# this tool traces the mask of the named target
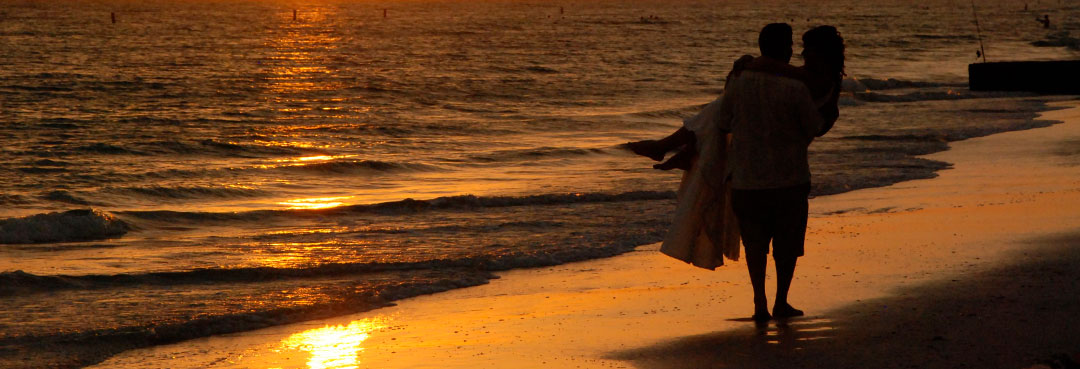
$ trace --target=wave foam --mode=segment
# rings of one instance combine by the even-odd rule
[[[1042,47],[1066,47],[1073,50],[1080,50],[1080,39],[1072,37],[1068,31],[1061,31],[1061,32],[1050,34],[1043,40],[1035,41],[1031,43],[1033,46]]]
[[[952,89],[925,91],[920,91],[902,94],[891,94],[871,92],[856,92],[853,94],[854,98],[862,101],[873,102],[913,102],[926,101],[949,100],[976,99],[982,98],[1019,97],[1036,96],[1039,94],[1028,92],[1010,92],[1006,91],[976,92],[971,91],[966,89]]]
[[[944,87],[967,87],[963,84],[951,84],[934,82],[912,81],[901,80],[892,78],[881,79],[875,78],[869,78],[861,79],[850,77],[843,80],[841,85],[842,91],[853,92],[864,92],[874,90],[885,90],[907,88],[921,88]]]

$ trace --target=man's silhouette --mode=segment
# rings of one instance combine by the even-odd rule
[[[728,160],[732,190],[732,203],[739,225],[754,293],[755,321],[764,322],[770,319],[764,283],[770,240],[777,271],[777,288],[773,311],[774,317],[783,318],[804,315],[788,303],[787,298],[798,256],[802,256],[807,217],[810,182],[807,149],[812,139],[820,133],[825,124],[805,84],[799,80],[772,73],[748,70],[728,82],[717,123],[720,130],[731,133],[731,147]],[[788,24],[774,23],[763,28],[759,36],[759,44],[763,57],[786,64],[792,56],[792,30]]]

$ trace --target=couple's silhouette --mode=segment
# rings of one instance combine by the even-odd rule
[[[802,34],[804,66],[796,67],[789,64],[793,51],[792,28],[783,22],[764,26],[759,35],[760,57],[745,56],[737,60],[727,78],[723,95],[703,108],[697,115],[684,121],[684,126],[664,139],[633,142],[626,144],[635,153],[661,162],[670,151],[678,151],[670,159],[654,166],[658,169],[685,169],[674,219],[660,250],[666,254],[700,267],[711,269],[723,264],[724,257],[737,261],[740,253],[739,240],[743,243],[754,294],[754,320],[762,324],[773,318],[801,316],[803,312],[791,306],[787,299],[797,260],[803,253],[808,210],[808,196],[811,188],[807,149],[813,139],[826,133],[839,116],[837,105],[841,80],[844,74],[844,44],[839,32],[833,26],[819,26]],[[770,242],[777,273],[777,289],[771,316],[767,304],[764,282]]]

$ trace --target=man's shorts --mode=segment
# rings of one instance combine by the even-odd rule
[[[772,240],[774,259],[783,259],[804,256],[804,243],[808,213],[808,197],[810,190],[810,183],[775,189],[747,190],[732,189],[732,206],[738,221],[743,243],[746,249],[747,254],[756,253],[763,255],[769,253],[769,244]]]

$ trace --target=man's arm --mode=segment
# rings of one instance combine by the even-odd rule
[[[804,67],[797,67],[785,62],[766,57],[760,57],[749,60],[749,62],[743,62],[742,66],[746,70],[762,72],[778,76],[789,78],[796,79],[810,86],[812,92],[816,92],[814,86],[817,81],[813,76],[808,73]],[[741,58],[737,62],[746,60]],[[825,95],[822,91],[819,95]]]

